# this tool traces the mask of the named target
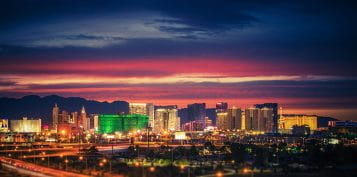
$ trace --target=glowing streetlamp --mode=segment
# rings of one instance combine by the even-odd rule
[[[184,165],[180,165],[180,169],[183,170],[185,169],[185,166]]]
[[[248,168],[244,168],[243,171],[243,173],[248,173],[249,171],[249,169]]]
[[[66,168],[65,166],[66,170],[67,171],[69,160],[66,158],[64,162],[65,162]]]
[[[223,177],[223,173],[219,171],[219,172],[216,173],[216,177]]]
[[[153,166],[149,168],[150,173],[151,172],[154,172],[155,170],[155,166],[154,168]]]

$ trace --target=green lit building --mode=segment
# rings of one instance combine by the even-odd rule
[[[105,133],[110,134],[116,132],[126,132],[138,130],[147,128],[148,122],[148,116],[139,114],[129,114],[125,115],[117,114],[111,115],[113,114],[102,114],[104,115],[99,115],[98,125],[99,123],[98,133],[102,133],[103,134]]]

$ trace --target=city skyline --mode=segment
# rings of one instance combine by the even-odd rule
[[[332,109],[326,110],[317,111],[313,109],[292,109],[278,103],[281,110],[283,114],[291,114],[310,115],[314,115],[326,117],[331,117],[336,118],[342,120],[351,120],[355,121],[355,117],[354,114],[351,114],[352,119],[347,116],[341,116],[338,111],[336,115],[336,110]],[[191,102],[187,104],[186,103],[178,104],[172,103],[170,102],[162,104],[155,104],[155,102],[148,103],[143,101],[141,102],[130,102],[126,100],[115,100],[107,103],[115,103],[116,101],[127,102],[128,104],[128,110],[130,113],[130,104],[153,104],[153,106],[168,106],[173,105],[177,106],[178,109],[188,109],[188,106],[194,104],[203,104],[201,103],[207,104],[206,110],[211,109],[218,109],[216,104],[218,103],[222,103],[223,102],[215,102],[211,104],[209,104],[202,102],[196,103],[198,102]],[[252,101],[254,102],[241,103],[233,102],[238,104],[232,104],[229,102],[224,102],[224,103],[228,103],[228,108],[237,108],[246,109],[251,108],[256,106],[254,105],[260,105],[269,104],[272,102],[266,103],[268,102],[256,102]],[[28,95],[24,97],[29,97],[33,96],[41,98],[56,97],[58,97],[57,95],[49,95],[41,97],[40,97],[36,95]],[[98,103],[105,103],[108,101],[104,101],[92,100],[84,98],[86,102],[87,101],[98,101]],[[77,97],[62,97],[66,99],[73,98],[77,99],[75,98],[83,99],[83,98]],[[53,105],[46,105],[49,106],[58,105],[57,102],[53,102]],[[46,116],[48,114],[44,114],[39,116],[40,117]],[[82,105],[76,105],[81,107],[85,104],[80,104]],[[22,98],[17,99],[21,101]],[[30,114],[26,114],[25,112],[25,115],[32,115]],[[43,110],[42,110],[42,112],[47,112]],[[108,112],[113,112],[113,110],[112,110]],[[124,108],[120,108],[119,110],[123,109]],[[93,112],[91,113],[97,113],[95,112],[91,111]],[[16,118],[20,118],[22,117],[18,117]],[[60,95],[59,98],[61,98],[61,97]],[[2,103],[5,104],[5,102]],[[280,112],[277,113],[280,114]],[[114,108],[109,108],[112,109]],[[7,117],[9,116],[4,116]]]
[[[81,97],[92,100],[105,101],[122,100],[130,102],[151,103],[158,105],[177,105],[181,108],[193,103],[204,103],[213,108],[217,102],[227,102],[231,105],[246,108],[254,104],[270,102],[278,103],[289,113],[299,113],[323,115],[346,120],[357,120],[357,82],[355,40],[356,3],[348,1],[335,2],[331,1],[303,1],[293,2],[271,1],[231,1],[227,2],[211,1],[178,1],[168,2],[160,0],[150,1],[108,1],[104,3],[95,0],[74,2],[54,0],[50,2],[14,0],[10,2],[2,2],[0,6],[0,97],[13,97],[17,98],[27,95],[38,95],[43,96],[55,94],[66,97]]]
[[[97,177],[294,177],[354,177],[357,170],[357,34],[357,0],[301,0],[297,1],[267,0],[54,0],[0,0],[0,176]]]

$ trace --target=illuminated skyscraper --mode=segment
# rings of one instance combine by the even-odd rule
[[[149,127],[155,128],[154,127],[154,107],[153,103],[129,103],[129,113],[132,114],[138,114],[145,115],[149,117]]]
[[[272,108],[266,107],[259,108],[255,107],[251,107],[245,110],[245,128],[246,130],[255,131],[259,131],[269,133],[274,133],[274,111]]]
[[[223,130],[238,130],[242,129],[242,112],[240,108],[233,107],[233,108],[227,110],[227,112],[217,112],[217,125],[218,129]]]
[[[56,103],[54,107],[53,106],[52,117],[52,125],[53,129],[57,129],[57,125],[59,122],[59,108]]]
[[[246,120],[245,111],[242,111],[242,118],[241,116],[242,120],[241,125],[242,125],[241,129],[244,130],[246,129]]]
[[[170,106],[159,106],[155,107],[155,123],[153,131],[157,133],[159,133],[165,131],[179,131],[180,129],[180,119],[178,116],[178,112],[177,107],[176,105],[172,105]]]
[[[63,110],[60,117],[62,118],[60,120],[59,123],[69,123],[69,116],[67,111]]]
[[[219,130],[223,130],[228,129],[229,125],[228,117],[228,113],[226,112],[217,112],[216,123],[217,121],[216,125],[217,123],[217,127]]]
[[[188,121],[196,121],[203,122],[205,125],[206,109],[206,104],[204,103],[193,103],[195,104],[190,104],[187,106],[188,116]]]
[[[98,115],[94,115],[93,120],[93,126],[95,127],[93,127],[95,131],[98,131],[99,129],[99,116]]]
[[[229,126],[230,124],[229,129],[234,130],[241,130],[242,128],[242,110],[239,108],[234,107],[230,109],[228,109],[228,114],[227,117],[228,115]]]
[[[77,127],[80,128],[84,128],[82,129],[87,130],[89,126],[88,123],[86,111],[84,107],[85,106],[82,106],[81,113],[79,117],[78,118],[77,123]]]
[[[259,131],[259,119],[260,109],[252,107],[245,109],[245,129],[251,131]]]
[[[99,115],[99,127],[98,132],[101,133],[108,133],[123,132],[127,132],[139,130],[147,128],[148,120],[148,116],[139,114],[132,114],[126,115],[118,114],[116,115]]]
[[[77,127],[78,123],[77,125],[78,121],[78,112],[72,112],[70,116],[69,115],[68,123],[72,124]]]
[[[278,124],[279,120],[278,113],[278,104],[276,103],[266,103],[262,104],[256,104],[255,107],[261,109],[265,107],[266,108],[270,108],[272,109],[273,117],[272,116],[273,120],[273,128],[272,133],[277,133],[278,131]]]
[[[274,131],[274,124],[273,115],[274,117],[273,109],[271,108],[264,107],[260,109],[259,122],[259,131],[267,132],[268,133],[273,133]]]

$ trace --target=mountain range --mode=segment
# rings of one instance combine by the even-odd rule
[[[87,114],[95,113],[102,114],[128,113],[129,107],[129,103],[125,101],[103,102],[88,100],[83,98],[77,97],[67,97],[69,98],[53,95],[42,97],[35,95],[30,95],[19,98],[10,98],[4,97],[0,98],[0,118],[13,119],[21,119],[22,117],[35,118],[41,118],[44,123],[50,123],[52,119],[52,108],[56,103],[60,109],[60,111],[65,110],[69,113],[82,110],[81,109],[83,105],[86,110]]]

